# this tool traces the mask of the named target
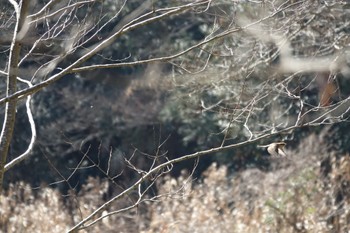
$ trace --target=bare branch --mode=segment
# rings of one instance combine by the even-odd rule
[[[28,16],[28,21],[29,19],[30,24],[36,23],[41,20],[46,19],[47,19],[61,13],[61,12],[75,8],[85,4],[96,2],[98,0],[90,0],[78,2],[72,4],[61,8],[54,12],[47,15],[45,15],[45,11],[54,4],[55,4],[57,0],[51,0],[46,6],[41,9],[38,13]]]
[[[234,144],[221,147],[218,147],[206,150],[200,151],[195,153],[182,156],[178,158],[173,159],[163,163],[152,169],[145,174],[136,182],[128,188],[102,205],[94,211],[88,216],[69,230],[68,232],[75,232],[84,228],[85,224],[93,219],[100,214],[109,206],[115,201],[127,195],[140,185],[144,180],[146,180],[155,173],[162,169],[168,167],[166,166],[173,165],[177,163],[187,160],[200,157],[206,155],[232,149],[253,143],[268,137],[292,130],[299,127],[292,126],[292,127],[287,128],[274,133],[268,134],[249,140]]]
[[[32,134],[30,142],[26,151],[25,152],[6,164],[5,167],[5,172],[28,157],[29,157],[30,154],[33,148],[34,144],[36,140],[36,129],[34,120],[33,115],[31,111],[30,104],[31,106],[31,95],[27,95],[26,106],[28,119],[30,126]],[[20,78],[16,78],[20,81],[25,83],[30,87],[33,85],[28,81]]]
[[[60,79],[65,75],[74,72],[78,71],[73,69],[75,68],[109,45],[118,37],[123,34],[134,29],[149,23],[156,21],[174,14],[177,14],[192,8],[193,6],[203,4],[207,4],[207,1],[203,1],[195,4],[190,4],[183,6],[178,7],[161,14],[142,21],[129,26],[120,30],[109,37],[100,43],[93,49],[87,53],[57,74],[40,83],[33,86],[33,87],[29,88],[19,91],[0,100],[0,104],[6,103],[11,100],[19,98],[20,99],[30,94],[37,92],[43,88]],[[208,42],[204,42],[194,47],[189,49],[188,49],[182,53],[176,56],[179,56],[203,44]],[[164,58],[160,60],[167,60],[170,58]],[[132,63],[132,65],[140,64],[142,63]],[[151,59],[147,62],[150,62],[154,59]],[[130,65],[126,63],[123,66]]]

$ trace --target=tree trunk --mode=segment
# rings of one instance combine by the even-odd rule
[[[20,37],[24,37],[26,29],[28,31],[27,25],[23,27],[27,13],[28,7],[30,0],[22,0],[18,5],[15,1],[11,0],[9,1],[14,7],[16,11],[17,20],[16,25],[14,31],[13,40],[11,46],[8,69],[7,82],[6,92],[6,96],[9,96],[15,93],[17,89],[18,61],[19,61],[21,46]],[[4,120],[0,138],[0,193],[2,192],[3,180],[4,178],[5,168],[4,168],[7,160],[7,156],[10,144],[12,139],[14,128],[16,115],[17,105],[17,99],[13,99],[6,103]]]

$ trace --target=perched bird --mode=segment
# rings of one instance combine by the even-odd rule
[[[275,157],[285,157],[287,156],[283,149],[285,147],[286,143],[284,142],[276,142],[266,145],[260,145],[257,147],[267,148],[268,153],[272,156]]]

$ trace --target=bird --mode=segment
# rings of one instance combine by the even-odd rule
[[[287,157],[287,156],[283,149],[285,147],[286,143],[284,142],[276,142],[266,145],[260,145],[257,147],[267,148],[268,153],[273,157]]]

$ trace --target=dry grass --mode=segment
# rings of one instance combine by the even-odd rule
[[[20,182],[14,185],[11,185],[9,189],[4,196],[0,196],[0,232],[6,233],[15,232],[51,232],[55,233],[66,231],[71,222],[67,216],[69,216],[62,204],[63,204],[59,193],[55,190],[48,188],[41,189],[36,195],[34,193],[29,185]]]
[[[334,154],[327,154],[326,144],[322,142],[321,138],[312,135],[301,144],[299,150],[293,151],[291,160],[277,160],[271,161],[273,169],[269,172],[263,172],[257,169],[250,169],[230,177],[225,166],[218,167],[215,163],[205,172],[203,180],[200,184],[194,184],[183,192],[182,198],[168,198],[157,205],[153,205],[153,212],[150,228],[145,232],[255,232],[349,232],[350,216],[349,212],[350,206],[350,156],[344,156],[341,160],[331,162],[331,169],[329,174],[322,172],[320,161],[328,157],[336,158]],[[169,180],[162,187],[160,191],[166,193],[170,190],[176,190],[176,184],[181,185],[181,181]],[[337,200],[338,195],[342,195],[341,199]]]
[[[230,175],[226,166],[211,165],[203,175],[201,180],[197,182],[192,182],[184,175],[177,178],[165,177],[158,181],[158,191],[160,195],[157,201],[147,202],[129,212],[107,218],[83,232],[199,232],[279,232],[283,233],[292,232],[348,232],[350,223],[350,156],[344,156],[336,159],[336,154],[327,152],[326,143],[322,142],[321,138],[314,135],[306,139],[296,151],[289,151],[292,160],[271,160],[272,170],[268,172],[264,172],[257,169],[248,169],[238,174]],[[1,198],[0,207],[0,232],[64,232],[104,202],[110,189],[109,182],[91,177],[88,182],[77,196],[64,197],[54,189],[44,188],[34,191],[27,185],[20,182],[11,186]],[[107,211],[119,209],[126,206],[134,199],[130,196],[111,207]],[[316,147],[313,145],[324,145]]]

